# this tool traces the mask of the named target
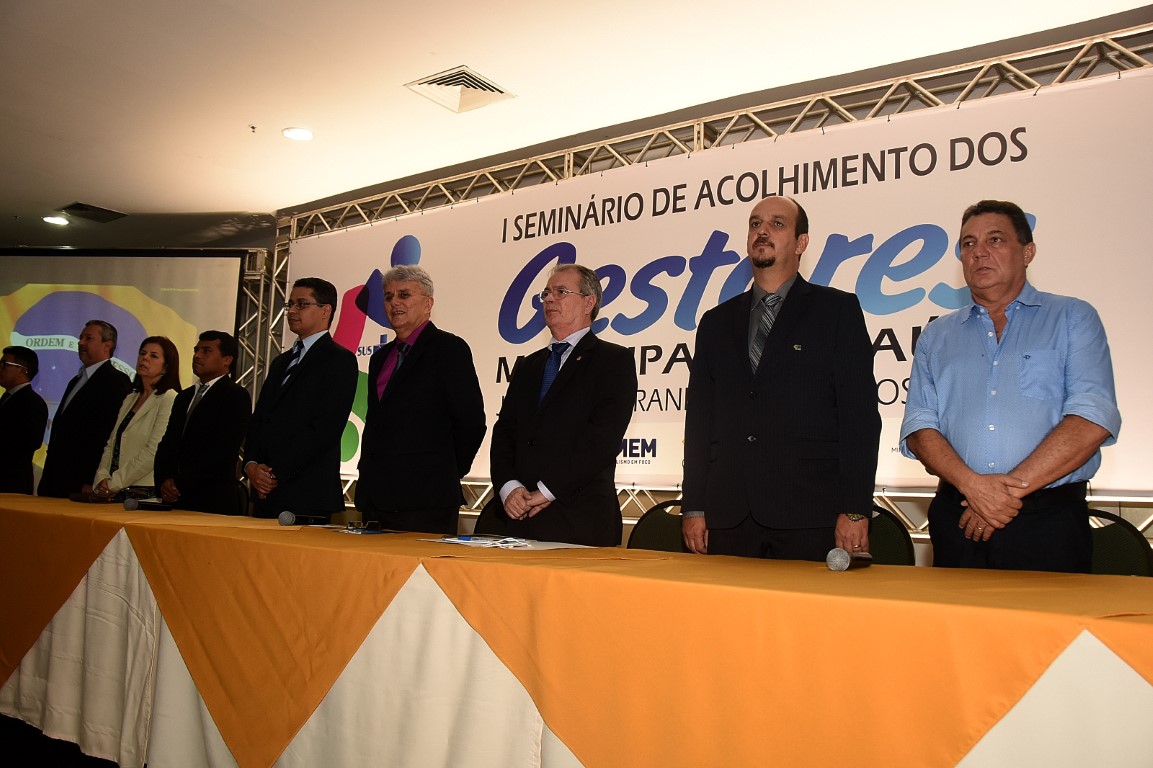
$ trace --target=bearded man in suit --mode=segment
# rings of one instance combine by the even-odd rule
[[[832,547],[866,553],[881,424],[877,406],[872,347],[856,295],[810,283],[798,274],[800,260],[809,242],[807,213],[799,203],[787,197],[767,197],[754,207],[748,221],[747,248],[753,271],[752,289],[706,312],[699,323],[686,400],[685,463],[682,503],[685,546],[695,553],[823,561]]]

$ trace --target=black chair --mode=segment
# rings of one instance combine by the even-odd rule
[[[489,534],[504,535],[504,527],[496,527],[501,524],[498,516],[504,515],[503,507],[499,494],[494,490],[494,496],[484,506],[479,514],[475,523],[473,533],[477,535]]]
[[[246,516],[250,514],[249,501],[250,501],[248,488],[246,484],[243,480],[238,479],[236,482],[236,503],[235,514],[242,516]]]
[[[915,565],[915,551],[911,536],[904,522],[891,511],[878,505],[873,505],[873,515],[870,520],[869,533],[869,548],[875,564],[890,565]]]
[[[638,520],[630,534],[626,548],[689,553],[684,543],[679,509],[681,505],[680,499],[660,503],[647,510]]]
[[[1153,576],[1153,549],[1144,535],[1131,523],[1119,515],[1102,510],[1089,509],[1090,518],[1109,521],[1109,523],[1092,529],[1093,555],[1091,573],[1102,574],[1146,576]]]

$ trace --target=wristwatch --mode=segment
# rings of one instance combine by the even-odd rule
[[[858,522],[867,519],[868,517],[867,515],[855,513],[842,513],[852,522]]]

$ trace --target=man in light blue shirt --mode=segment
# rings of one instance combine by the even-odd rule
[[[960,242],[962,268],[974,303],[929,324],[918,341],[901,433],[901,453],[919,460],[941,481],[928,513],[936,566],[1089,572],[1092,552],[1086,497],[1087,482],[1101,465],[1100,447],[1115,442],[1121,426],[1108,343],[1097,311],[1083,300],[1040,292],[1026,281],[1026,271],[1037,251],[1025,213],[1014,203],[986,200],[969,207],[963,215]]]

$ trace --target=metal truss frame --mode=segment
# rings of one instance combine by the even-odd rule
[[[687,121],[470,172],[293,215],[287,221],[287,238],[295,239],[389,219],[589,174],[601,173],[655,160],[766,139],[773,140],[792,133],[878,119],[925,109],[947,107],[1004,94],[1054,87],[1153,66],[1153,23],[1005,56],[874,82]]]
[[[265,249],[250,250],[245,258],[237,306],[237,337],[239,352],[235,365],[235,380],[251,392],[254,402],[270,361],[280,350],[279,322],[283,317],[283,308],[286,292],[288,253],[286,243],[284,248],[278,246],[271,254]]]
[[[264,368],[271,350],[279,350],[280,307],[286,294],[287,251],[293,240],[381,221],[590,174],[603,173],[673,156],[683,156],[753,141],[772,140],[799,132],[881,119],[926,109],[952,107],[994,96],[1057,87],[1153,66],[1153,23],[1007,55],[703,117],[485,168],[292,215],[278,222],[277,244],[269,266],[253,282],[254,300],[271,319],[258,321],[254,338],[268,344],[252,350],[253,373]],[[617,488],[624,515],[638,516],[659,500],[679,497],[679,488],[632,486]],[[472,478],[463,484],[470,511],[479,511],[492,494],[491,482]],[[915,535],[924,535],[924,525],[909,518],[893,499],[910,496],[881,489],[874,500],[897,512]],[[1153,535],[1153,513],[1137,527]],[[1153,500],[1125,498],[1112,501],[1148,506]],[[354,482],[345,482],[346,502],[351,505]]]

